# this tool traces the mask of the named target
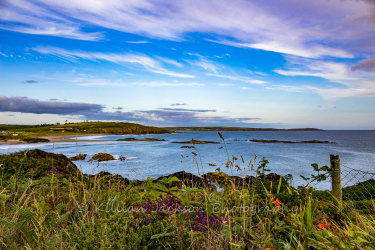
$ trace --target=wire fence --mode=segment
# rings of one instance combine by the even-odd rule
[[[345,203],[355,210],[359,212],[366,213],[374,213],[373,208],[372,200],[375,200],[375,173],[360,170],[356,169],[340,164],[341,185],[342,199]],[[332,185],[333,179],[330,172],[326,172],[326,181],[319,182],[317,181],[313,181],[307,185],[314,188],[318,190],[328,190],[332,191]]]
[[[352,206],[354,209],[359,210],[363,212],[369,213],[373,212],[371,208],[372,206],[372,202],[375,198],[375,173],[354,169],[345,165],[341,164],[341,174],[342,194],[342,198],[347,204]]]

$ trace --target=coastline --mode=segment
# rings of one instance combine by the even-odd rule
[[[95,142],[112,141],[116,141],[114,140],[91,140],[79,139],[80,137],[89,136],[103,136],[103,134],[77,134],[75,135],[48,135],[36,136],[39,138],[44,138],[49,140],[50,142],[48,143],[63,142]],[[17,139],[9,139],[11,140],[4,141],[0,141],[0,145],[10,145],[27,144],[29,144],[25,142]],[[77,137],[77,139],[73,139],[73,137]]]

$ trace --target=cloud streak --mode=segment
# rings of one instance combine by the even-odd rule
[[[375,69],[375,58],[371,59],[369,59],[361,61],[351,68],[353,72],[354,71],[360,69]]]
[[[187,35],[193,33],[200,33],[209,34],[221,42],[225,38],[232,42],[227,44],[233,46],[240,46],[312,58],[320,58],[325,56],[336,57],[351,57],[354,52],[360,50],[373,50],[375,27],[375,5],[373,1],[365,0],[350,1],[335,0],[297,1],[293,0],[275,1],[270,0],[258,1],[203,0],[196,2],[186,0],[166,2],[149,0],[127,1],[110,0],[104,1],[95,0],[85,1],[67,0],[63,1],[51,0],[36,0],[32,2],[24,0],[13,0],[2,2],[1,28],[18,32],[45,35],[50,35],[83,40],[98,40],[104,38],[102,33],[94,32],[88,32],[85,27],[98,27],[155,38],[179,41],[186,39]]]
[[[141,66],[148,71],[159,74],[183,78],[194,78],[194,76],[186,74],[174,72],[165,69],[161,66],[160,62],[148,56],[140,54],[133,54],[127,53],[121,54],[109,53],[95,52],[75,51],[71,51],[60,48],[52,47],[47,47],[40,46],[32,49],[39,53],[46,55],[52,55],[74,62],[76,62],[81,59],[95,61],[107,61],[118,64],[125,65],[133,64]]]
[[[21,82],[23,83],[30,84],[34,84],[38,83],[38,81],[32,80],[28,80]]]
[[[346,64],[342,63],[295,57],[290,56],[286,56],[288,63],[286,69],[278,69],[273,71],[279,74],[286,76],[305,76],[318,77],[337,83],[338,87],[305,86],[296,86],[290,87],[280,86],[274,88],[279,89],[296,92],[315,91],[327,99],[334,98],[363,97],[375,97],[375,86],[373,80],[373,75],[371,72],[359,71],[352,71]]]
[[[215,73],[217,73],[218,68],[219,69],[213,62],[203,58],[199,58],[201,59],[195,61],[187,60],[186,61],[192,65],[194,65],[202,68],[207,71]]]
[[[213,110],[197,109],[192,109],[176,108],[159,108],[162,110],[166,111],[170,111],[187,112],[199,112],[203,113],[208,112],[215,112],[218,110]]]
[[[46,101],[42,101],[34,99],[30,99],[26,97],[6,97],[0,94],[0,112],[19,112],[23,113],[46,114],[69,115],[80,115],[100,112],[104,108],[102,105],[96,104],[79,103],[71,102]]]
[[[265,81],[253,79],[247,77],[237,76],[224,75],[216,74],[207,74],[208,76],[212,76],[222,78],[229,79],[235,81],[240,81],[245,82],[251,84],[263,84],[268,83]],[[221,86],[223,86],[222,84]]]

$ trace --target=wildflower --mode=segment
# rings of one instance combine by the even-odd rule
[[[324,228],[328,229],[328,227],[332,224],[330,223],[325,224],[323,223],[319,223],[318,226],[319,229],[324,229]]]
[[[281,206],[282,204],[277,198],[275,201],[274,197],[272,203],[277,207]]]
[[[272,246],[265,249],[266,250],[274,250],[276,249],[272,248]]]

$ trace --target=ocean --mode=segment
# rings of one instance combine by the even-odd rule
[[[364,171],[375,173],[375,131],[338,131],[331,130],[327,131],[224,131],[220,132],[225,139],[225,145],[217,132],[190,131],[182,133],[142,135],[118,135],[86,136],[79,139],[91,140],[90,142],[48,143],[9,145],[0,145],[0,154],[6,154],[17,151],[36,148],[49,152],[60,153],[70,157],[80,154],[88,154],[87,159],[74,162],[85,174],[94,174],[103,170],[121,175],[130,179],[137,179],[141,180],[151,176],[155,178],[183,170],[197,175],[214,171],[219,167],[223,173],[231,174],[231,169],[226,169],[226,162],[236,157],[235,163],[246,170],[241,171],[233,170],[234,175],[255,175],[249,166],[249,162],[253,163],[256,154],[255,170],[263,156],[268,161],[267,168],[273,173],[284,175],[289,174],[293,176],[292,186],[306,185],[308,183],[299,176],[302,175],[307,177],[314,173],[311,163],[316,163],[321,166],[330,164],[330,154],[339,155],[342,166]],[[118,160],[96,163],[86,162],[95,154],[104,152],[111,154],[116,157],[125,156],[125,161]],[[317,140],[335,142],[326,144],[314,143],[297,143],[293,144],[285,143],[262,143],[248,141],[252,139],[298,141]],[[139,138],[161,138],[168,141],[138,142],[115,141],[99,142],[95,140],[115,140],[128,137]],[[197,140],[214,141],[221,144],[199,144],[192,148],[181,148],[181,146],[190,144],[171,143],[175,141],[188,141],[193,138]],[[315,186],[319,189],[329,189],[331,184],[328,180]],[[217,164],[212,167],[208,164]]]

